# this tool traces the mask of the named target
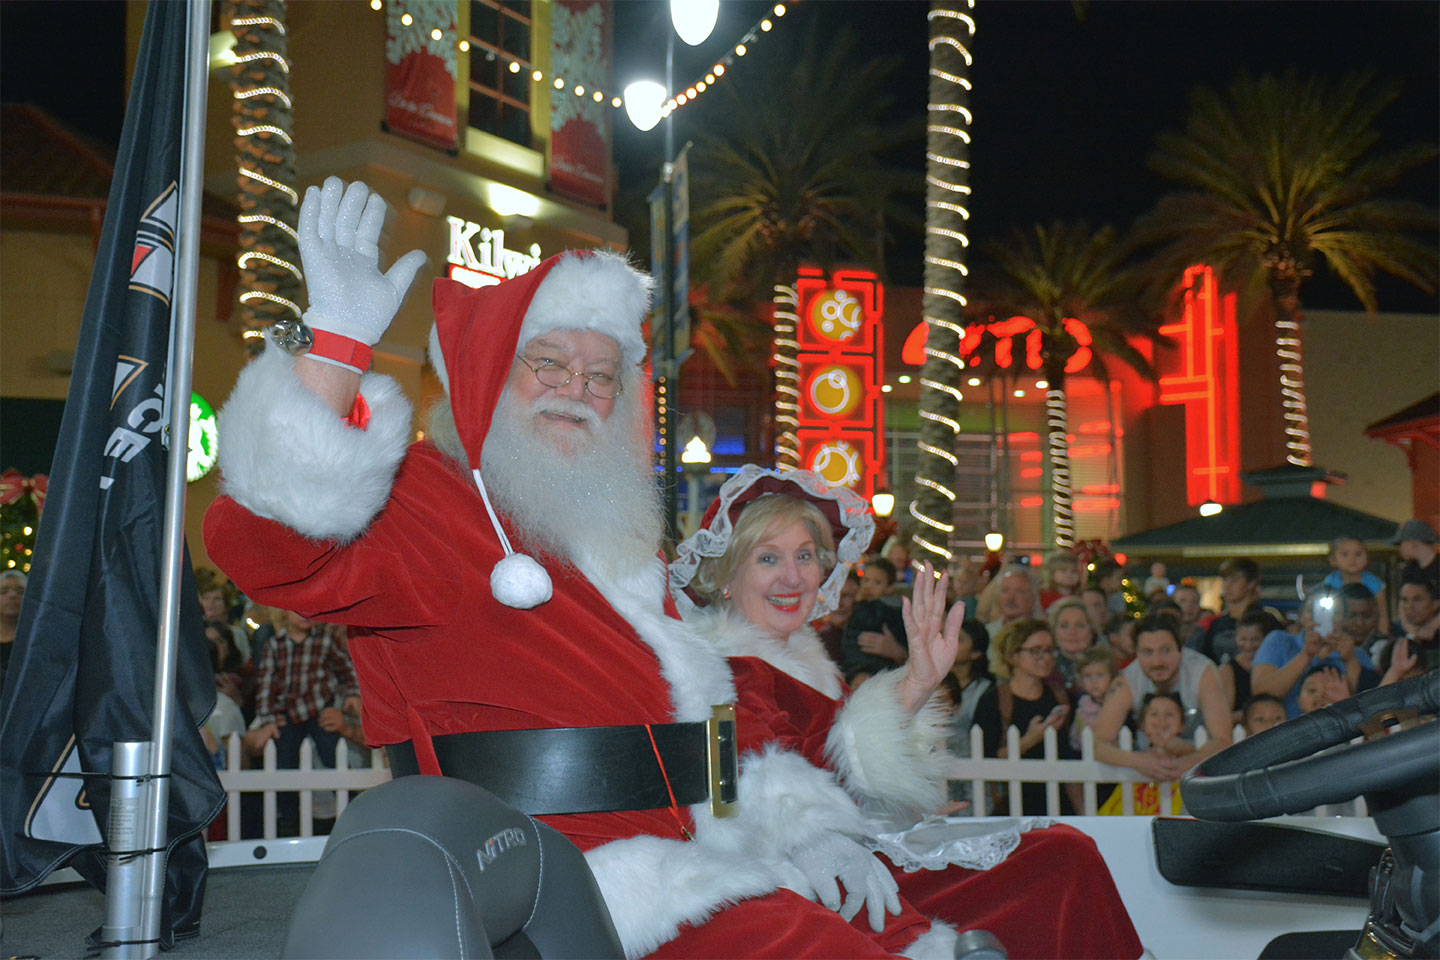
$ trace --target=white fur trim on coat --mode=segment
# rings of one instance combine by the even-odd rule
[[[626,257],[611,251],[597,249],[588,255],[573,251],[564,255],[551,269],[532,298],[521,327],[518,342],[521,348],[536,336],[555,330],[591,330],[608,335],[621,347],[625,364],[633,366],[643,361],[647,351],[640,326],[648,311],[653,279],[630,265]]]
[[[629,960],[646,955],[676,936],[682,923],[701,924],[717,911],[746,898],[768,894],[780,886],[778,874],[769,861],[717,851],[699,843],[687,843],[644,835],[610,842],[585,853]]]
[[[937,692],[912,718],[901,704],[898,689],[903,673],[892,669],[873,676],[856,689],[839,712],[827,738],[825,753],[845,786],[871,813],[900,817],[937,812],[946,801],[946,772],[951,759],[944,748],[948,730],[948,712],[944,697]]]
[[[741,656],[759,658],[831,699],[839,700],[843,693],[842,679],[839,669],[827,653],[817,634],[807,625],[781,642],[755,628],[745,617],[718,606],[698,608],[692,606],[684,619],[693,625],[699,635],[726,657]]]
[[[241,371],[228,401],[219,413],[219,461],[224,492],[254,514],[278,521],[310,539],[350,541],[362,533],[388,500],[395,475],[409,443],[412,407],[397,383],[390,377],[368,372],[362,379],[360,390],[372,414],[365,430],[348,426],[323,399],[302,384],[293,373],[295,359],[270,343],[264,352]]]

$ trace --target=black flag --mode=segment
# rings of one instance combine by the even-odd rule
[[[84,313],[50,483],[13,650],[0,695],[0,894],[13,895],[30,889],[60,866],[71,865],[103,890],[112,741],[150,739],[162,567],[163,507],[167,457],[166,390],[179,197],[188,3],[150,3],[137,62],[112,187]],[[225,798],[197,728],[215,704],[216,689],[187,552],[180,596],[180,645],[169,805],[166,882],[160,929],[162,947],[198,931],[207,868],[203,832]]]

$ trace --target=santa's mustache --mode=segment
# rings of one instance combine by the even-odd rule
[[[531,403],[529,410],[532,415],[553,414],[573,418],[591,427],[599,426],[601,422],[599,415],[593,408],[584,402],[552,394],[545,396],[541,396]]]

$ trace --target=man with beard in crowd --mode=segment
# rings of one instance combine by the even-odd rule
[[[728,664],[676,617],[665,588],[659,503],[650,462],[640,323],[648,306],[649,280],[612,253],[566,253],[500,285],[474,290],[449,280],[436,280],[430,354],[447,396],[432,413],[430,439],[407,447],[410,407],[392,380],[363,372],[419,265],[411,253],[382,275],[376,266],[384,203],[365,187],[332,179],[308,192],[299,223],[314,343],[296,358],[273,345],[242,373],[223,415],[225,493],[206,515],[209,555],[254,599],[348,626],[370,744],[387,747],[396,773],[450,774],[490,785],[474,754],[479,733],[549,734],[583,744],[592,731],[638,733],[608,768],[556,778],[548,761],[511,750],[506,775],[560,784],[566,806],[531,810],[585,851],[628,956],[950,956],[956,934],[897,897],[893,870],[856,842],[864,821],[856,801],[913,809],[943,799],[943,783],[922,782],[911,769],[869,767],[861,752],[894,757],[897,745],[865,743],[865,717],[819,708],[812,692],[759,661]],[[1030,832],[1006,862],[986,873],[932,871],[925,912],[997,932],[1014,956],[1135,956],[1140,945],[1094,843],[1064,828]],[[655,739],[681,725],[704,724],[718,704],[735,704],[740,763],[738,816],[718,817],[702,795],[664,798],[675,778]],[[955,655],[942,597],[917,588],[912,662],[934,662],[935,685]],[[590,799],[611,781],[638,782],[652,800],[608,806]],[[576,765],[594,761],[582,748],[567,755]],[[277,446],[295,468],[277,473]]]

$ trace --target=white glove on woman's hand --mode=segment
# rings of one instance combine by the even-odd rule
[[[371,347],[379,341],[395,316],[418,268],[428,259],[421,250],[413,250],[395,262],[386,274],[378,269],[378,242],[386,211],[385,201],[359,180],[346,186],[338,177],[328,177],[322,188],[307,187],[298,222],[298,239],[310,305],[303,318],[308,326],[358,340]]]
[[[896,882],[879,858],[861,845],[841,834],[829,832],[820,841],[790,852],[791,880],[787,887],[838,912],[847,921],[856,916],[863,905],[868,907],[869,926],[877,933],[884,930],[886,910],[897,916],[902,911]],[[842,903],[837,881],[845,886],[846,896]]]

